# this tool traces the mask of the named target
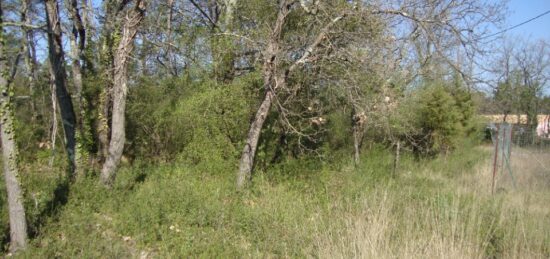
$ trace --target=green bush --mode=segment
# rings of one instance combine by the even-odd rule
[[[445,86],[443,82],[429,84],[422,89],[418,96],[417,105],[417,110],[416,127],[419,129],[420,135],[416,137],[416,144],[422,154],[434,155],[440,153],[447,153],[455,148],[460,137],[464,136],[465,128],[471,128],[470,119],[473,115],[471,100],[466,94],[456,94],[454,97],[450,88]]]
[[[240,78],[230,84],[220,85],[211,80],[202,80],[178,79],[174,81],[163,82],[159,85],[155,85],[150,82],[142,82],[131,94],[128,111],[128,132],[129,138],[128,153],[134,156],[149,159],[154,158],[164,160],[177,159],[191,165],[202,165],[210,172],[228,168],[233,163],[240,150],[248,128],[249,120],[254,111],[257,94],[253,89],[258,89],[259,82],[256,74],[251,74],[246,77]],[[214,164],[218,168],[211,168]]]

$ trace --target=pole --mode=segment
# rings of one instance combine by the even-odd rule
[[[492,181],[492,185],[491,190],[492,188],[492,194],[494,194],[495,182],[496,172],[497,168],[498,154],[499,148],[498,150],[499,142],[499,137],[498,133],[499,131],[499,127],[497,123],[496,128],[497,126],[496,134],[497,132],[496,139],[495,150],[494,155],[493,168]]]

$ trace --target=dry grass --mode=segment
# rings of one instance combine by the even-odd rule
[[[463,230],[457,213],[458,207],[452,207],[443,215],[434,215],[436,211],[426,210],[418,210],[421,208],[406,208],[406,215],[397,215],[392,212],[393,200],[385,194],[380,202],[372,205],[366,202],[361,213],[345,216],[345,232],[319,232],[318,240],[319,256],[323,258],[450,258],[475,258],[483,254],[483,241],[466,236],[474,231],[477,225],[473,224]],[[441,222],[439,216],[448,217],[451,221]]]
[[[513,167],[516,172],[517,189],[508,187],[509,183],[505,176],[499,175],[498,194],[491,194],[491,184],[492,168],[490,159],[476,167],[473,171],[451,179],[446,179],[447,183],[431,197],[418,199],[410,199],[415,193],[406,193],[406,189],[395,191],[381,190],[373,195],[362,198],[364,202],[360,208],[352,209],[334,218],[341,217],[343,223],[320,227],[315,235],[318,249],[316,256],[324,258],[499,258],[548,258],[550,254],[550,227],[548,221],[550,214],[550,179],[547,168],[550,164],[550,155],[517,150],[513,157],[524,156],[515,160]],[[442,174],[424,169],[423,177],[441,182]]]

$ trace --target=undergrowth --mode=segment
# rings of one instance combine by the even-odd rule
[[[143,257],[316,257],[331,258],[368,257],[443,257],[460,258],[533,257],[546,258],[550,256],[550,228],[547,224],[549,216],[548,211],[532,212],[510,202],[507,194],[489,195],[486,190],[466,180],[482,173],[478,170],[487,160],[489,154],[478,147],[430,160],[424,160],[405,154],[395,175],[392,171],[393,156],[383,149],[374,149],[362,155],[361,163],[356,166],[348,159],[337,159],[331,163],[322,163],[317,160],[291,160],[257,173],[249,190],[239,193],[235,191],[233,167],[224,172],[205,172],[203,167],[190,167],[180,163],[158,163],[154,165],[138,161],[120,170],[115,186],[109,192],[100,186],[94,174],[70,186],[66,203],[52,203],[60,176],[47,170],[27,170],[23,181],[26,191],[27,218],[34,234],[30,248],[17,256],[24,258],[79,257]],[[4,244],[7,238],[7,216],[4,208],[0,217]],[[5,208],[5,197],[1,196],[0,205]]]

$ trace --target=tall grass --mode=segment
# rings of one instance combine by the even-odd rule
[[[473,148],[433,160],[420,160],[404,154],[398,175],[392,176],[392,155],[384,150],[376,149],[366,153],[356,168],[348,158],[331,165],[307,161],[295,160],[256,174],[251,189],[240,194],[234,191],[233,167],[224,172],[204,172],[202,167],[191,168],[181,164],[163,164],[151,165],[137,163],[121,170],[112,191],[104,191],[93,175],[71,187],[67,204],[53,208],[53,212],[44,215],[55,184],[41,184],[47,172],[31,173],[25,175],[28,201],[26,209],[35,208],[29,219],[37,231],[30,249],[17,256],[46,258],[55,257],[123,257],[146,258],[188,257],[284,257],[360,258],[383,258],[390,257],[423,258],[430,257],[463,258],[520,257],[546,258],[550,256],[550,227],[548,223],[549,212],[542,202],[547,201],[550,192],[547,187],[534,194],[526,190],[502,191],[493,196],[487,187],[490,183],[489,154],[485,149]],[[54,183],[56,178],[51,174],[47,182]],[[32,200],[32,193],[41,199]]]

